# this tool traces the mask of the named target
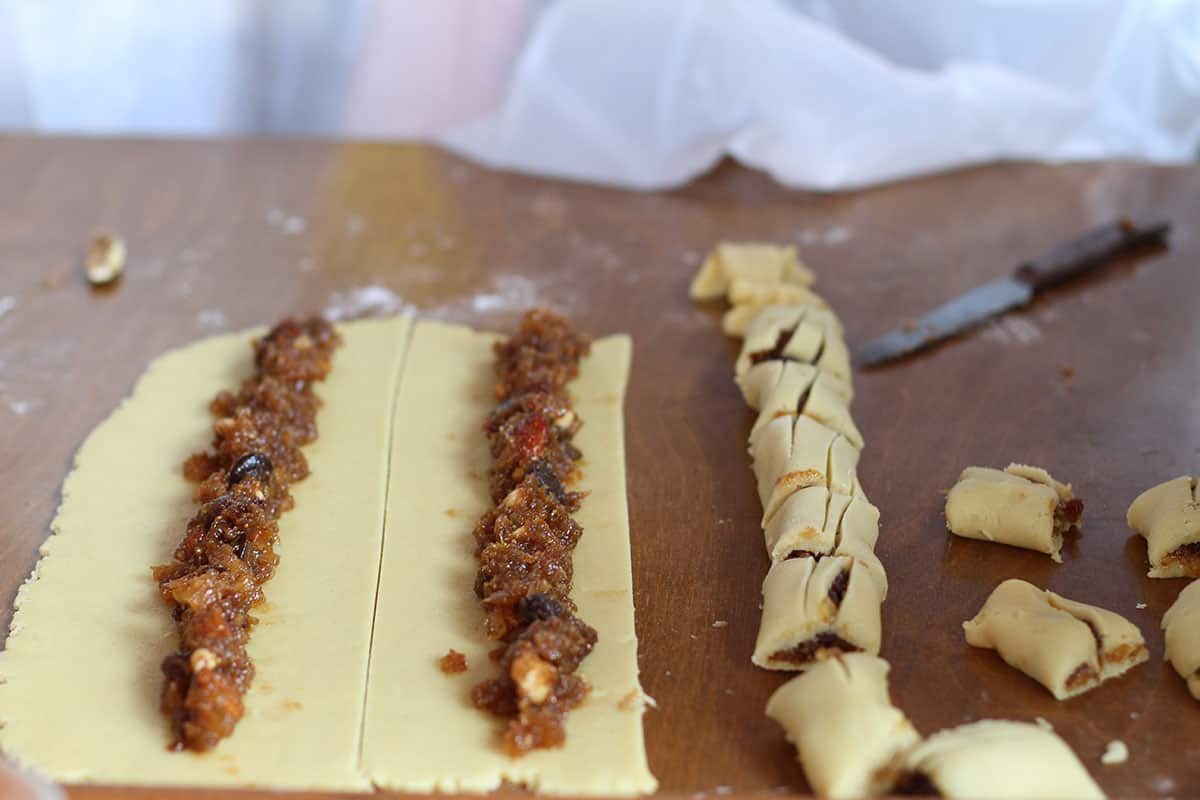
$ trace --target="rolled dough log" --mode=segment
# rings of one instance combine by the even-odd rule
[[[501,740],[503,721],[470,706],[470,688],[496,669],[487,654],[496,644],[483,636],[482,617],[473,589],[476,566],[472,529],[480,515],[491,507],[486,483],[491,457],[481,425],[494,405],[492,335],[432,322],[416,325],[396,408],[385,541],[370,670],[362,762],[371,779],[382,788],[412,792],[485,792],[509,780],[552,794],[625,796],[652,792],[657,784],[647,766],[642,730],[643,696],[638,677],[625,481],[622,404],[632,350],[628,336],[613,336],[595,342],[570,390],[583,426],[574,441],[584,454],[579,489],[590,492],[576,516],[584,531],[574,556],[574,592],[579,616],[597,629],[600,640],[579,671],[593,685],[590,697],[568,717],[565,748],[536,751],[514,760],[504,753]],[[453,678],[440,673],[435,663],[450,647],[468,656],[469,671]]]
[[[957,536],[1011,545],[1049,554],[1054,561],[1061,562],[1063,533],[1071,527],[1056,512],[1061,504],[1074,498],[1070,486],[1056,481],[1042,469],[1011,463],[1005,470],[977,467],[967,467],[947,495],[945,514],[948,529]]]
[[[897,759],[920,742],[920,737],[904,713],[891,704],[887,682],[888,662],[869,654],[851,653],[838,655],[813,665],[805,673],[790,680],[773,693],[766,707],[766,714],[783,728],[788,739],[795,747],[810,787],[819,796],[837,798],[868,797],[879,795],[891,788]]]
[[[1034,724],[1002,720],[984,720],[939,732],[911,751],[905,759],[905,767],[910,776],[923,776],[933,785],[941,796],[949,798],[987,798],[1023,800],[1030,798],[1076,799],[1105,798],[1102,791],[1067,744],[1053,732]]]
[[[236,733],[211,753],[168,753],[169,725],[159,710],[160,662],[176,645],[175,626],[151,576],[150,566],[168,562],[194,510],[192,485],[181,476],[184,459],[209,445],[212,421],[207,405],[220,388],[233,388],[252,371],[250,340],[262,331],[247,331],[205,340],[161,356],[148,367],[131,396],[85,441],[63,486],[63,500],[35,571],[19,593],[7,648],[0,656],[0,743],[5,753],[62,782],[137,785],[246,786],[347,791],[370,788],[358,767],[362,707],[384,515],[389,426],[394,392],[410,327],[407,317],[339,325],[345,345],[336,352],[328,381],[316,387],[325,404],[318,415],[319,439],[305,448],[312,474],[292,488],[297,507],[280,519],[280,562],[248,647],[257,671]]]
[[[1166,641],[1165,657],[1185,680],[1193,697],[1200,700],[1200,581],[1194,581],[1181,591],[1176,600],[1163,616],[1162,623]]]
[[[1000,584],[992,593],[977,616],[964,624],[967,642],[973,646],[995,649],[1006,662],[1043,684],[1057,699],[1062,700],[1081,694],[1147,660],[1148,654],[1141,632],[1135,625],[1114,612],[1070,600],[1018,579],[1010,579]]]
[[[778,417],[759,429],[751,438],[750,447],[763,513],[764,524],[768,523],[785,500],[797,491],[810,486],[823,486],[831,492],[853,496],[864,493],[856,473],[860,452],[843,435],[807,416]]]
[[[1182,476],[1146,490],[1129,507],[1127,517],[1129,526],[1146,539],[1150,564],[1149,577],[1161,578],[1184,577],[1200,577],[1200,492],[1196,477]]]

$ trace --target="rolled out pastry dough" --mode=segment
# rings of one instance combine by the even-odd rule
[[[737,279],[750,283],[769,286],[787,284],[807,287],[815,283],[813,272],[800,262],[795,246],[758,243],[721,242],[710,253],[693,279],[690,288],[690,296],[695,300],[715,299],[726,295],[732,282]]]
[[[1185,680],[1193,697],[1200,700],[1200,581],[1193,581],[1181,591],[1176,600],[1163,616],[1162,627],[1165,633],[1165,657]]]
[[[1070,600],[1018,579],[1010,579],[1000,584],[992,593],[977,616],[964,624],[967,642],[973,646],[995,649],[1004,661],[1043,684],[1059,701],[1083,693],[1147,660],[1148,654],[1141,632],[1135,625],[1114,612]]]
[[[926,776],[944,798],[987,798],[1023,800],[1035,798],[1084,800],[1090,798],[1105,798],[1102,791],[1067,744],[1055,733],[1033,724],[1003,720],[984,720],[937,733],[911,751],[905,759],[906,773]]]
[[[780,670],[803,670],[811,661],[824,659],[839,651],[837,644],[820,642],[821,635],[835,636],[858,650],[873,654],[878,654],[881,637],[880,609],[883,598],[877,581],[861,563],[847,556],[826,556],[818,560],[809,556],[773,563],[763,584],[763,612],[752,662],[762,668]],[[792,650],[811,642],[815,649],[804,662],[779,657],[780,653]],[[850,573],[840,605],[829,597],[839,575]]]
[[[1071,526],[1060,522],[1055,513],[1060,503],[1073,498],[1070,486],[1056,481],[1040,468],[1011,464],[1004,470],[979,467],[967,467],[947,495],[945,514],[948,530],[961,537],[1012,545],[1049,554],[1055,562],[1061,562],[1062,534]]]
[[[220,389],[235,387],[252,372],[251,330],[204,340],[159,357],[148,367],[132,394],[84,443],[63,486],[63,500],[34,574],[21,590],[6,651],[0,654],[0,743],[7,754],[63,782],[169,786],[230,786],[348,791],[370,789],[358,763],[363,699],[384,513],[389,428],[395,385],[411,325],[407,317],[339,324],[343,339],[326,382],[316,385],[325,407],[318,413],[319,439],[304,448],[312,473],[292,488],[296,507],[280,519],[279,564],[248,646],[257,674],[245,699],[246,711],[233,735],[209,753],[168,752],[169,724],[159,710],[162,659],[177,645],[175,626],[150,574],[150,566],[168,562],[195,510],[192,485],[181,476],[184,459],[209,445],[213,421],[207,404]]]
[[[1130,527],[1147,540],[1148,556],[1150,564],[1149,577],[1160,578],[1185,577],[1200,577],[1200,491],[1196,477],[1182,476],[1148,489],[1136,498],[1128,509],[1127,520]]]
[[[821,797],[844,798],[877,796],[890,789],[898,757],[918,744],[920,737],[904,713],[891,704],[887,680],[889,664],[881,658],[863,653],[840,654],[811,666],[805,673],[790,680],[773,693],[766,707],[766,714],[783,728],[789,741],[793,743],[811,789]]]
[[[785,500],[798,490],[816,485],[823,486],[835,493],[853,496],[864,493],[856,473],[860,452],[845,436],[807,416],[775,418],[752,435],[750,450],[762,505],[764,525],[770,520]]]
[[[498,337],[457,326],[421,321],[416,326],[396,406],[387,519],[370,670],[362,756],[364,768],[378,787],[407,792],[486,792],[508,780],[551,794],[626,796],[652,792],[657,785],[647,766],[642,727],[643,695],[638,676],[624,464],[623,401],[631,355],[630,338],[616,335],[597,340],[569,389],[583,426],[574,440],[584,454],[579,489],[590,492],[575,517],[585,531],[574,554],[574,597],[580,617],[596,628],[600,640],[579,670],[592,686],[591,695],[568,717],[566,746],[510,759],[500,743],[504,721],[471,707],[470,687],[496,673],[488,653],[497,644],[484,638],[481,613],[473,588],[476,567],[472,529],[481,514],[491,507],[486,479],[492,456],[481,426],[495,404],[492,345]],[[440,673],[435,662],[449,647],[467,655],[469,671],[452,677]]]

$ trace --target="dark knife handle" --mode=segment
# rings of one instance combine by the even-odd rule
[[[1019,266],[1014,275],[1037,290],[1053,286],[1076,276],[1118,255],[1149,245],[1165,245],[1170,223],[1164,221],[1141,227],[1125,218],[1093,230]]]

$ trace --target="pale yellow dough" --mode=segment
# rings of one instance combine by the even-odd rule
[[[384,512],[387,441],[395,385],[410,326],[405,317],[339,325],[346,344],[336,352],[329,380],[316,389],[326,404],[318,416],[320,439],[304,449],[313,473],[293,489],[297,508],[280,519],[279,569],[265,589],[268,600],[248,646],[258,672],[246,699],[246,714],[233,735],[208,754],[168,753],[169,727],[157,704],[163,679],[158,664],[177,645],[175,626],[151,576],[150,566],[168,562],[194,510],[191,485],[181,476],[182,461],[210,444],[212,419],[206,405],[220,388],[233,388],[252,372],[251,331],[205,340],[165,355],[151,364],[128,400],[87,438],[63,487],[63,500],[35,573],[18,594],[12,632],[0,660],[0,744],[7,754],[63,782],[141,785],[251,786],[355,791],[370,787],[358,768],[360,726]]]
[[[995,649],[1006,662],[1043,684],[1059,701],[1081,694],[1147,660],[1148,654],[1141,632],[1135,625],[1114,612],[1071,600],[1018,579],[1010,579],[1002,583],[993,591],[977,616],[963,625],[968,643],[973,646]],[[1070,686],[1069,681],[1082,666],[1085,675]]]
[[[1071,486],[1054,480],[1044,469],[1011,463],[1005,470],[970,466],[962,472],[958,481],[948,492],[945,507],[947,526],[952,533],[962,537],[1006,544],[1046,553],[1056,562],[1060,562],[1064,531],[1071,526],[1056,521],[1055,511],[1059,503],[1073,498]]]
[[[787,284],[804,287],[811,286],[815,279],[813,273],[801,263],[795,246],[754,243],[720,242],[709,255],[691,283],[690,295],[695,300],[714,299],[727,295],[734,280],[769,286]]]
[[[882,659],[862,652],[836,656],[811,666],[805,673],[790,680],[773,693],[766,707],[766,714],[783,728],[789,741],[794,744],[810,787],[819,796],[837,798],[870,797],[887,792],[895,775],[894,764],[900,756],[918,744],[920,737],[904,713],[895,707],[890,700],[887,679],[889,664]]]
[[[1173,557],[1174,552],[1189,545],[1200,546],[1200,493],[1196,477],[1182,476],[1148,489],[1136,498],[1128,510],[1127,521],[1130,527],[1146,539],[1150,566],[1148,576],[1156,578],[1189,577],[1200,577],[1200,554],[1195,554],[1190,558],[1181,559]]]
[[[937,733],[909,753],[905,760],[906,771],[926,775],[944,798],[985,798],[1024,800],[1043,798],[1047,800],[1105,798],[1102,791],[1067,744],[1056,734],[1035,724],[1000,720],[984,720]]]
[[[1187,683],[1188,688],[1193,697],[1200,701],[1200,581],[1194,581],[1182,590],[1172,605],[1163,616],[1162,627],[1165,633],[1165,657]]]
[[[817,560],[811,557],[801,557],[773,563],[763,583],[763,612],[752,660],[758,667],[777,670],[804,670],[809,664],[776,657],[782,651],[787,651],[812,640],[821,634],[834,634],[860,650],[877,655],[881,641],[881,624],[880,615],[883,593],[876,578],[864,564],[848,556],[830,555]],[[849,580],[841,604],[835,604],[828,594],[838,576],[849,571]],[[829,657],[837,651],[822,648],[815,656],[814,661]]]
[[[587,702],[569,715],[566,747],[511,759],[501,749],[503,721],[471,707],[470,687],[496,673],[486,653],[496,645],[482,637],[482,615],[473,591],[475,569],[472,530],[479,516],[491,506],[487,491],[488,445],[479,427],[494,405],[492,335],[432,322],[420,322],[416,328],[397,405],[383,563],[371,662],[362,762],[370,778],[381,787],[412,792],[485,792],[507,781],[526,784],[544,793],[582,795],[634,795],[653,791],[657,783],[647,768],[642,729],[643,697],[638,676],[625,486],[622,405],[631,355],[630,339],[619,335],[597,341],[570,390],[584,425],[575,441],[585,455],[580,488],[590,492],[576,518],[585,530],[575,554],[574,597],[581,617],[597,629],[600,641],[580,670],[594,688]],[[469,672],[453,677],[440,673],[435,662],[450,647],[468,655]]]

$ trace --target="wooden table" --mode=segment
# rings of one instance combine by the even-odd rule
[[[1148,485],[1200,469],[1200,204],[1200,170],[1108,164],[1058,168],[1016,165],[987,167],[834,197],[788,191],[730,164],[680,192],[635,194],[491,172],[424,147],[306,143],[154,143],[7,139],[0,143],[0,299],[0,390],[0,625],[7,626],[13,594],[33,565],[76,447],[126,393],[151,356],[197,337],[383,295],[353,291],[383,286],[423,313],[484,326],[509,326],[524,306],[548,303],[596,333],[631,331],[637,348],[628,405],[629,474],[637,616],[644,684],[660,705],[645,717],[650,760],[665,793],[761,793],[805,790],[792,750],[761,709],[782,678],[749,665],[766,562],[744,440],[752,418],[730,379],[735,346],[718,330],[719,307],[694,307],[685,291],[703,253],[719,238],[797,242],[855,345],[1081,230],[1123,214],[1161,212],[1177,222],[1169,254],[1119,265],[919,359],[856,377],[855,416],[867,440],[860,478],[884,517],[878,552],[890,573],[883,653],[891,662],[893,696],[924,734],[982,716],[1050,720],[1107,790],[1117,794],[1189,794],[1200,791],[1200,709],[1163,658],[1159,619],[1184,582],[1146,579],[1145,546],[1123,523],[1128,502]],[[1126,677],[1064,704],[987,652],[966,647],[960,628],[999,580],[1016,575],[1131,617],[1145,633],[1153,658]],[[943,491],[969,463],[1003,466],[1013,459],[1042,465],[1074,485],[1086,504],[1084,532],[1057,567],[1044,555],[948,537],[942,519]],[[79,268],[90,234],[117,231],[130,246],[126,277],[113,291],[90,291]],[[1102,767],[1098,757],[1114,738],[1132,751],[1127,765]],[[78,798],[117,797],[117,791],[76,789]]]

